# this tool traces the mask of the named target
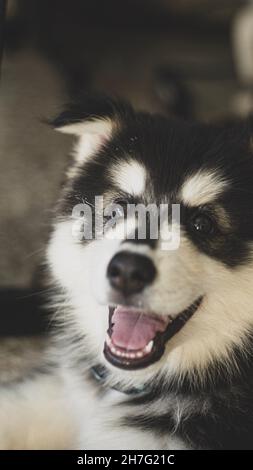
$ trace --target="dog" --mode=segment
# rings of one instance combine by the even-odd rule
[[[49,412],[45,408],[46,401],[42,386],[36,386],[44,398],[43,417],[47,415],[49,424],[55,405],[60,430],[65,432],[60,447],[84,449],[253,449],[253,237],[252,196],[253,166],[252,125],[251,119],[243,122],[216,124],[192,123],[133,110],[130,104],[117,100],[85,97],[67,107],[51,124],[57,130],[74,136],[75,142],[73,153],[55,212],[46,256],[47,276],[51,292],[50,301],[57,327],[50,356],[51,372],[43,371],[48,388],[54,379],[57,383],[57,393],[51,390]],[[142,218],[129,211],[129,207],[148,209]],[[57,447],[57,440],[50,437],[52,446]],[[155,219],[158,229],[154,231],[152,224]]]
[[[192,123],[136,111],[127,103],[115,100],[84,99],[69,106],[52,123],[56,130],[73,135],[76,139],[72,160],[57,208],[53,229],[47,251],[47,261],[52,281],[60,324],[58,341],[65,384],[79,428],[78,448],[94,449],[253,449],[253,289],[253,239],[252,196],[253,168],[252,121],[218,124]],[[126,209],[129,204],[180,206],[180,243],[173,249],[163,249],[162,222],[158,237],[151,237],[148,228],[145,237],[139,238],[135,216],[122,236],[116,236],[126,221]],[[85,207],[89,207],[94,217],[97,196],[103,196],[104,204],[114,204],[114,224],[110,225],[103,237],[94,237],[94,219],[90,237],[76,236],[87,221]],[[108,223],[108,215],[103,214],[102,224]],[[81,213],[80,217],[75,217],[74,206]],[[169,226],[173,221],[168,209]]]

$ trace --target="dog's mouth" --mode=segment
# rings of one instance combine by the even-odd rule
[[[115,366],[124,369],[132,370],[144,368],[158,361],[164,355],[166,344],[181,329],[197,310],[203,300],[202,296],[174,318],[170,316],[161,316],[136,308],[119,305],[115,307],[109,307],[109,326],[104,347],[104,354],[106,359]]]

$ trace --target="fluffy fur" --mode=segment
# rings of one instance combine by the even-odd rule
[[[78,145],[78,170],[65,188],[58,209],[58,216],[48,249],[48,261],[53,277],[61,290],[63,302],[61,316],[64,320],[63,335],[69,366],[66,376],[77,406],[81,431],[79,444],[87,448],[252,448],[253,415],[251,362],[253,321],[252,300],[252,283],[253,279],[252,244],[253,239],[252,206],[253,157],[250,147],[251,123],[219,127],[188,123],[135,112],[127,105],[107,101],[103,108],[95,102],[93,110],[88,106],[90,115],[85,114],[85,102],[56,119],[55,126],[63,130],[70,129],[78,138],[85,142],[85,122],[92,120],[94,128],[101,132],[101,119],[111,123],[111,133],[108,139],[108,128],[99,151],[94,138],[94,154],[88,161],[82,146]],[[201,295],[205,298],[197,311],[177,335],[168,341],[163,357],[151,366],[137,371],[124,371],[109,364],[103,356],[103,345],[108,323],[108,303],[120,301],[119,294],[111,291],[106,275],[106,269],[113,255],[122,250],[143,253],[152,260],[159,274],[154,282],[142,292],[133,296],[132,303],[161,315],[168,314],[174,317]],[[181,207],[181,240],[179,250],[161,251],[161,241],[108,239],[77,242],[73,240],[71,229],[71,208],[83,200],[93,206],[95,195],[102,195],[109,201],[115,201],[118,197],[139,203],[179,203]],[[194,212],[206,213],[215,221],[216,231],[212,236],[200,236],[192,230],[190,220]],[[91,368],[98,364],[108,371],[102,384],[91,377]],[[132,388],[143,389],[144,393],[133,396],[123,392]],[[111,391],[114,386],[121,391]]]
[[[70,402],[66,393],[63,378],[55,360],[56,355],[48,344],[46,339],[37,339],[8,338],[1,339],[0,356],[0,397],[1,401],[0,408],[0,418],[1,422],[0,435],[0,450],[16,450],[59,449],[74,448],[78,432],[70,406]]]
[[[55,292],[55,309],[59,324],[57,339],[59,369],[73,414],[73,421],[79,430],[72,446],[89,449],[225,449],[253,448],[253,361],[253,268],[252,251],[253,233],[252,200],[253,158],[251,144],[251,122],[220,126],[194,124],[136,112],[128,104],[107,100],[84,100],[70,107],[53,122],[55,128],[76,135],[75,153],[56,211],[53,229],[47,252],[47,262]],[[167,251],[161,249],[161,240],[108,237],[97,240],[79,240],[73,237],[72,207],[85,202],[94,210],[95,198],[102,194],[107,203],[123,200],[146,204],[180,204],[181,212],[180,226],[181,236],[179,249]],[[127,303],[159,315],[169,315],[174,319],[201,295],[204,300],[184,327],[167,342],[165,351],[160,360],[139,370],[124,370],[111,365],[104,356],[103,349],[108,323],[108,305]],[[106,273],[108,265],[115,254],[122,251],[143,254],[152,261],[157,274],[153,282],[126,300],[110,286]],[[200,234],[193,223],[198,217],[207,217],[214,230]],[[127,229],[131,232],[137,228],[132,220]],[[123,221],[110,231],[121,230]],[[94,377],[99,369],[100,380]]]

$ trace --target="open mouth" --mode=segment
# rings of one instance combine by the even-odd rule
[[[109,326],[104,347],[104,354],[106,359],[115,366],[123,369],[134,370],[146,367],[157,361],[163,356],[167,342],[181,329],[197,310],[203,300],[202,296],[174,318],[170,316],[161,316],[147,312],[137,308],[119,305],[115,307],[109,307]]]

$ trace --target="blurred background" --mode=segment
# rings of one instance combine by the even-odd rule
[[[38,267],[43,259],[43,252],[49,234],[51,212],[58,195],[72,142],[70,137],[59,135],[43,124],[43,120],[56,115],[63,103],[77,96],[81,89],[89,92],[101,91],[129,99],[136,108],[178,115],[185,119],[195,119],[207,121],[222,119],[236,115],[245,116],[253,109],[253,1],[235,0],[11,0],[0,2],[3,46],[1,68],[0,101],[0,297],[1,304],[0,335],[37,334],[45,329],[45,315],[37,308],[40,289],[38,281]]]

